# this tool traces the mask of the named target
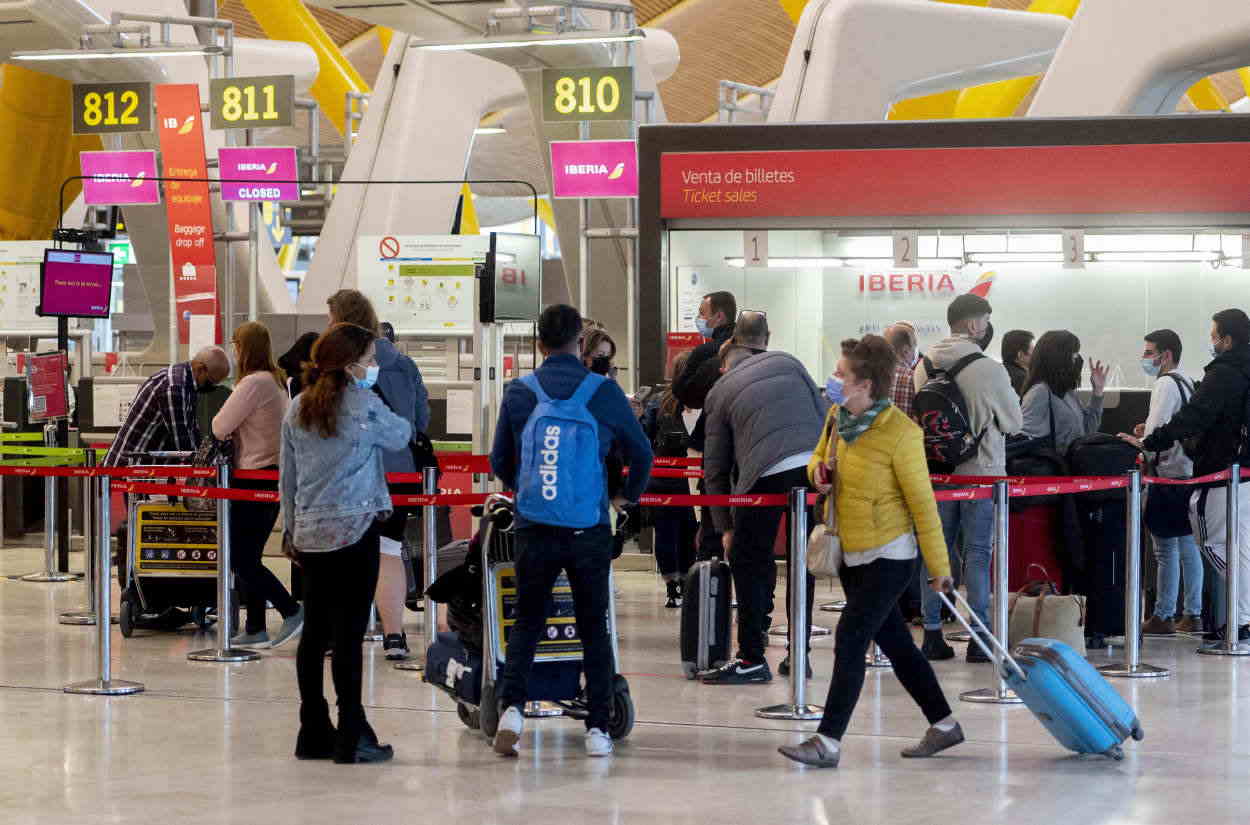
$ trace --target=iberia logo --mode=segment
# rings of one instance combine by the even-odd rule
[[[137,188],[141,186],[145,179],[146,175],[144,171],[139,171],[134,177],[130,185],[133,188]]]
[[[625,166],[624,162],[619,162],[608,176],[608,180],[615,180],[620,178],[624,172]]]
[[[194,126],[195,122],[195,115],[189,115],[178,129],[178,135],[184,135],[189,134]]]
[[[969,294],[975,295],[982,298],[987,298],[996,275],[995,271],[992,270],[982,273],[969,291]]]

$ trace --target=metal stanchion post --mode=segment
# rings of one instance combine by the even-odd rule
[[[375,602],[371,604],[369,621],[363,639],[366,642],[378,642],[383,641],[384,636],[379,626],[379,613]]]
[[[994,515],[994,548],[992,585],[993,601],[992,631],[1005,647],[1007,643],[1009,622],[1007,582],[1008,578],[1008,546],[1009,485],[1006,480],[995,482],[993,489]],[[1003,655],[995,648],[992,652],[994,679],[993,687],[961,693],[960,699],[966,702],[996,704],[1018,704],[1023,701],[1012,691],[1008,689],[1002,677]]]
[[[43,571],[22,576],[21,581],[41,583],[56,583],[78,580],[78,575],[58,570],[57,557],[61,528],[68,529],[68,525],[60,524],[65,513],[59,500],[57,478],[50,476],[44,478],[45,499],[44,503],[45,523],[45,563]],[[56,447],[56,424],[51,424],[44,428],[44,444],[48,447]]]
[[[187,656],[188,660],[202,662],[237,662],[254,661],[262,658],[253,650],[231,648],[231,640],[235,630],[233,620],[231,554],[230,529],[230,504],[228,499],[217,499],[217,515],[218,553],[216,647],[190,652]],[[218,464],[218,487],[229,488],[229,465],[223,461]]]
[[[1227,488],[1225,550],[1226,608],[1224,640],[1199,649],[1198,653],[1206,655],[1235,656],[1250,655],[1250,647],[1240,641],[1239,578],[1240,561],[1239,510],[1239,490],[1241,467],[1237,462],[1230,467],[1230,476]]]
[[[438,576],[437,519],[437,505],[427,504],[422,507],[422,558],[426,591]],[[437,605],[429,595],[423,594],[424,647],[421,653],[420,661],[401,662],[396,665],[396,669],[412,671],[423,671],[425,653],[435,643],[437,636]],[[436,495],[438,491],[438,469],[434,467],[426,467],[423,472],[422,491],[428,495]]]
[[[819,609],[825,612],[840,612],[844,610],[846,605],[846,600],[837,600],[819,605]]]
[[[87,597],[87,606],[83,609],[62,613],[59,618],[59,624],[83,626],[94,625],[97,619],[96,561],[95,554],[101,552],[101,547],[110,548],[109,536],[100,537],[96,528],[96,508],[95,501],[96,489],[95,476],[82,476],[82,520],[85,549],[85,561],[84,566]],[[85,449],[84,454],[84,467],[93,468],[96,462],[96,454],[94,449]]]
[[[808,641],[806,608],[807,546],[807,488],[797,487],[790,491],[790,516],[792,528],[790,537],[791,561],[788,587],[791,611],[790,634],[791,685],[792,699],[790,703],[764,707],[755,711],[758,717],[769,719],[814,720],[823,716],[823,707],[806,704],[806,675],[808,660]]]
[[[97,590],[96,609],[100,616],[111,616],[111,529],[110,508],[111,480],[107,477],[97,477],[96,482],[96,493],[86,506],[98,507],[96,518],[96,537],[97,551],[93,560],[96,568],[95,582]],[[107,695],[124,695],[144,691],[144,684],[111,678],[111,635],[112,629],[110,621],[97,621],[96,626],[98,661],[98,678],[65,686],[64,692],[74,694]]]
[[[1125,605],[1125,642],[1123,663],[1100,666],[1098,670],[1105,676],[1136,678],[1148,678],[1169,676],[1169,669],[1141,663],[1140,654],[1142,607],[1141,557],[1142,547],[1141,525],[1142,517],[1142,478],[1140,469],[1129,471],[1129,485],[1127,497],[1126,555],[1127,559]]]
[[[892,664],[888,657],[882,654],[875,640],[871,642],[869,650],[866,656],[866,666],[869,668],[892,668]]]

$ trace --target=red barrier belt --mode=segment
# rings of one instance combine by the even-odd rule
[[[665,467],[700,468],[702,464],[702,459],[691,457],[666,457],[656,456],[654,459],[654,466],[659,467]]]
[[[985,487],[973,488],[953,490],[934,490],[935,499],[940,502],[947,501],[959,501],[980,500],[992,498],[993,492],[991,488]]]
[[[135,482],[115,481],[110,486],[114,492],[169,495],[187,498],[199,498],[222,499],[245,501],[276,502],[280,501],[280,494],[276,491],[229,489],[224,488],[163,484],[147,482]]]
[[[755,495],[679,495],[645,494],[640,497],[639,504],[643,506],[694,506],[717,507],[785,507],[788,503],[788,496],[783,494]]]
[[[439,506],[473,506],[483,504],[489,495],[485,493],[466,493],[462,494],[416,495],[397,495],[390,497],[395,505],[408,507],[434,505]]]

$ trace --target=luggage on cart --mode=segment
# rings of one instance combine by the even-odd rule
[[[212,626],[210,611],[217,606],[217,577],[218,525],[215,511],[189,509],[184,502],[171,500],[163,496],[127,494],[127,521],[119,551],[118,580],[121,596],[119,606],[119,630],[128,639],[138,629],[176,631],[192,621],[202,630]],[[188,464],[191,453],[161,451],[126,455],[132,465],[145,464],[145,469],[135,480],[160,483],[164,480],[150,468],[158,463]]]
[[[1106,637],[1120,636],[1125,633],[1125,620],[1126,513],[1125,500],[1089,500],[1090,493],[1076,496],[1076,507],[1080,524],[1086,564],[1082,582],[1071,590],[1087,595],[1087,636],[1093,640],[1092,647],[1099,647]]]
[[[456,698],[472,705],[480,704],[482,656],[470,650],[455,633],[438,633],[436,642],[427,649],[425,681],[442,687]]]
[[[729,660],[731,653],[731,585],[730,566],[720,558],[696,562],[684,579],[680,627],[680,644],[683,670],[688,679],[695,679],[702,673],[719,667]]]
[[[976,634],[944,594],[943,599],[987,655],[993,656],[983,639],[987,639],[1003,654],[1002,676],[1008,688],[1016,693],[1035,716],[1063,746],[1077,753],[1103,754],[1118,761],[1123,758],[1122,744],[1129,736],[1140,742],[1144,734],[1134,710],[1090,663],[1062,642],[1042,638],[1026,639],[1009,653],[970,610],[966,610],[983,631]],[[968,608],[966,601],[955,590],[954,596]]]

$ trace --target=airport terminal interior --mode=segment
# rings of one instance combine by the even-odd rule
[[[1250,3],[1225,0],[0,0],[0,642],[0,820],[15,823],[808,823],[1214,825],[1250,820],[1250,538],[1250,198]],[[929,583],[972,602],[942,606]]]

